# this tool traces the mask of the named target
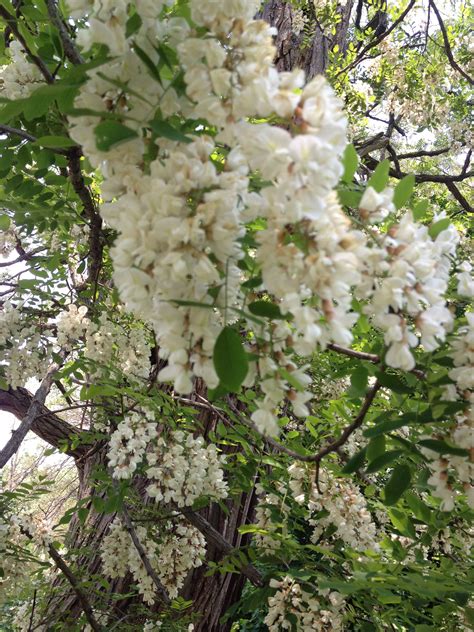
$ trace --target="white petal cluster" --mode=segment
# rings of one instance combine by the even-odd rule
[[[172,599],[177,596],[190,570],[201,565],[206,552],[206,545],[202,534],[193,527],[187,524],[179,522],[162,525],[162,531],[158,534],[151,534],[142,526],[136,527],[136,533],[149,561],[151,566],[156,573]],[[127,572],[131,572],[144,601],[151,605],[155,604],[156,588],[152,579],[148,574],[137,550],[129,534],[122,526],[117,517],[111,524],[108,532],[101,543],[101,555],[103,571],[106,576],[113,578],[124,577]]]
[[[282,540],[271,536],[276,530],[272,517],[272,510],[281,514],[285,517],[281,522],[285,530],[286,518],[289,513],[290,508],[281,498],[280,496],[274,493],[265,493],[263,487],[257,483],[256,490],[259,495],[259,499],[255,509],[255,522],[261,532],[257,531],[254,536],[254,541],[257,546],[269,554],[279,549],[282,544]]]
[[[375,550],[379,549],[376,526],[368,509],[365,498],[356,486],[348,479],[337,478],[326,469],[320,467],[319,478],[319,489],[314,483],[314,470],[305,468],[297,464],[293,464],[289,469],[291,478],[289,485],[295,501],[307,508],[307,521],[314,528],[311,538],[312,543],[317,543],[329,525],[335,529],[332,538],[341,539],[345,544],[358,551]],[[324,510],[324,516],[314,517],[320,512]]]
[[[472,272],[472,265],[467,261],[463,261],[459,266],[459,271],[456,276],[458,281],[457,290],[458,295],[465,297],[474,298],[474,276]]]
[[[87,311],[87,307],[83,305],[78,307],[76,304],[70,304],[67,309],[59,314],[57,321],[57,342],[60,347],[67,350],[71,350],[77,341],[84,336],[90,324],[90,320],[86,317]]]
[[[371,223],[377,223],[382,221],[390,214],[395,211],[395,207],[393,203],[393,189],[388,187],[379,193],[372,187],[368,185],[359,203],[359,213],[363,220],[367,220]]]
[[[291,614],[297,623],[297,629],[303,632],[342,632],[345,601],[342,595],[336,592],[322,591],[316,594],[307,592],[291,576],[286,576],[281,580],[271,579],[270,586],[277,589],[273,596],[268,598],[268,613],[264,621],[270,632],[279,632],[293,629],[292,622],[286,617]]]
[[[12,252],[16,245],[17,239],[15,232],[15,228],[11,223],[7,230],[0,230],[0,256],[6,258]]]
[[[423,451],[430,460],[428,464],[432,474],[427,482],[434,487],[433,495],[442,499],[440,508],[448,512],[454,508],[457,494],[456,483],[460,483],[470,507],[474,508],[474,353],[474,312],[466,313],[467,325],[460,328],[457,337],[453,342],[451,355],[454,362],[454,368],[450,370],[449,376],[455,383],[455,389],[449,389],[449,401],[465,401],[465,408],[456,415],[456,421],[448,430],[446,434],[438,433],[430,438],[446,440],[451,444],[467,451],[466,456],[451,454],[444,454],[440,456],[437,452],[423,447]]]
[[[445,296],[448,284],[451,260],[459,240],[459,235],[452,225],[439,233],[435,239],[431,238],[428,227],[415,222],[411,212],[407,212],[398,223],[390,227],[386,234],[374,234],[374,244],[366,250],[363,282],[359,286],[359,296],[371,300],[365,308],[366,313],[372,315],[374,324],[384,332],[384,340],[388,348],[385,359],[387,365],[409,371],[415,367],[415,360],[411,350],[421,342],[425,351],[433,351],[441,344],[452,327],[453,317],[446,305]]]
[[[219,455],[215,444],[210,444],[206,446],[202,437],[194,437],[181,431],[176,431],[171,434],[170,439],[160,437],[157,442],[155,451],[146,454],[148,466],[147,473],[147,478],[153,481],[147,488],[147,493],[158,502],[174,503],[179,507],[191,506],[198,497],[207,496],[217,499],[227,498],[228,489],[222,468],[224,461],[224,455]]]
[[[113,477],[117,479],[127,479],[131,477],[143,459],[148,445],[154,440],[158,438],[158,427],[152,412],[143,412],[145,413],[133,412],[125,416],[111,436],[109,443],[108,460],[110,465],[113,470]]]
[[[9,64],[0,68],[0,95],[4,98],[12,100],[20,99],[28,97],[34,90],[40,87],[44,84],[44,80],[39,70],[35,64],[30,63],[27,59],[24,51],[20,42],[15,39],[9,43],[8,51],[11,60]]]
[[[1,353],[0,366],[4,371],[5,380],[13,389],[25,385],[28,380],[44,374],[47,368],[50,349],[46,338],[47,330],[39,331],[38,328],[29,323],[21,308],[21,305],[15,306],[7,300],[0,309],[0,341]]]

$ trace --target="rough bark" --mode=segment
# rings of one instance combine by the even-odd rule
[[[336,44],[342,53],[346,52],[347,36],[354,0],[350,0],[343,6],[337,7],[342,19],[336,26],[336,34],[329,36],[325,35],[315,20],[310,26],[313,35],[309,45],[304,45],[304,34],[295,34],[292,27],[293,21],[293,9],[290,3],[283,0],[268,0],[259,15],[263,19],[276,28],[275,44],[277,51],[275,59],[276,68],[281,71],[290,71],[296,68],[302,68],[305,72],[308,80],[319,74],[324,74],[327,68],[329,60],[329,52]]]

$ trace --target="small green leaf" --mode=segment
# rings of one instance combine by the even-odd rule
[[[429,201],[426,199],[424,199],[420,201],[413,207],[413,217],[415,221],[419,221],[425,217],[427,211],[429,206]]]
[[[368,473],[372,473],[380,470],[387,466],[399,457],[404,452],[401,450],[392,450],[385,452],[372,460],[367,466],[366,471]]]
[[[96,139],[96,146],[101,151],[108,151],[113,147],[137,137],[138,136],[137,132],[116,121],[106,120],[97,125],[94,131]]]
[[[441,440],[431,439],[425,439],[418,442],[419,445],[441,454],[448,454],[469,457],[469,450],[460,448],[459,447],[450,445],[446,442]]]
[[[135,13],[129,17],[126,23],[126,38],[128,38],[138,31],[142,24],[142,19],[138,13]]]
[[[46,135],[48,136],[43,136],[36,139],[36,143],[41,146],[48,148],[68,148],[76,146],[76,143],[71,139],[67,137],[62,136]]]
[[[393,201],[396,208],[399,209],[403,207],[407,203],[411,196],[415,183],[415,178],[413,174],[409,174],[400,181],[395,188],[394,192]]]
[[[366,448],[364,448],[352,456],[342,469],[342,473],[348,473],[346,474],[352,473],[362,468],[366,458]]]
[[[279,307],[275,304],[268,301],[263,300],[259,300],[249,304],[248,308],[251,313],[257,316],[270,318],[273,319],[284,319],[287,317],[282,314]]]
[[[383,373],[378,373],[377,376],[378,381],[382,384],[382,386],[386,387],[397,393],[408,394],[412,394],[414,389],[410,387],[406,384],[399,378],[393,374]]]
[[[227,389],[233,392],[238,391],[248,372],[248,361],[247,354],[243,346],[239,333],[233,328],[226,326],[220,333],[216,341],[213,354],[214,367],[221,382]]]
[[[396,503],[410,485],[411,481],[411,469],[406,465],[402,464],[395,467],[389,480],[384,488],[385,505],[392,505]]]
[[[367,182],[367,187],[371,186],[376,192],[382,192],[388,183],[389,175],[390,163],[387,158],[378,164],[374,172]]]
[[[359,158],[353,144],[348,144],[345,149],[343,154],[342,161],[344,168],[344,172],[342,177],[342,181],[348,184],[352,182],[353,178],[358,166],[359,162]]]
[[[351,374],[351,386],[347,392],[348,397],[353,398],[363,397],[366,393],[368,380],[368,370],[364,366],[360,366]]]
[[[451,223],[450,218],[444,218],[431,225],[428,232],[430,236],[433,240],[443,231],[448,228]]]
[[[426,523],[426,524],[430,524],[432,517],[432,512],[426,504],[421,500],[411,491],[407,491],[405,494],[404,499],[416,518]]]
[[[385,450],[385,439],[384,435],[380,435],[372,439],[371,439],[367,446],[367,460],[371,463],[375,459],[380,456],[384,454]]]
[[[6,215],[2,214],[1,216],[0,214],[0,230],[3,231],[7,231],[9,228],[11,223],[10,218]]]
[[[152,129],[158,137],[166,138],[173,141],[180,142],[188,143],[192,142],[192,139],[188,137],[179,130],[175,128],[171,125],[165,121],[161,120],[155,120],[150,123],[151,130]]]
[[[143,49],[136,43],[134,43],[134,50],[136,54],[145,66],[152,77],[162,85],[162,80],[158,70],[157,66]]]

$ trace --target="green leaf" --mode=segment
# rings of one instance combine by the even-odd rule
[[[404,512],[398,509],[393,508],[388,511],[389,516],[391,521],[394,526],[401,534],[409,537],[416,540],[416,531],[413,523],[409,516]]]
[[[353,398],[363,397],[366,393],[368,380],[368,371],[365,366],[360,366],[351,374],[351,386],[347,392],[348,397]]]
[[[393,201],[396,208],[399,209],[403,207],[407,203],[411,196],[415,183],[415,177],[413,174],[409,174],[400,181],[395,188],[394,192]]]
[[[344,172],[342,177],[342,181],[348,184],[352,182],[353,178],[358,166],[359,162],[359,158],[353,144],[348,144],[345,149],[343,154],[342,161],[344,168]]]
[[[145,66],[152,77],[162,85],[162,80],[157,67],[152,60],[144,50],[136,43],[134,43],[134,50],[136,54]]]
[[[380,470],[387,466],[399,457],[404,452],[401,450],[390,450],[380,455],[375,458],[367,465],[366,472],[368,473],[372,473]]]
[[[188,143],[192,142],[192,139],[188,137],[179,130],[175,128],[171,125],[165,121],[156,119],[149,124],[151,128],[155,133],[159,137],[166,138],[173,141],[180,142]]]
[[[305,386],[298,381],[292,374],[292,373],[281,367],[280,366],[279,373],[295,390],[301,392],[305,390]]]
[[[385,505],[392,505],[396,503],[410,485],[411,481],[411,469],[406,465],[402,464],[395,467],[389,480],[384,488]]]
[[[367,182],[367,187],[371,186],[376,192],[382,192],[388,183],[389,175],[390,162],[387,158],[378,164],[374,172]]]
[[[366,448],[364,448],[352,456],[342,469],[342,473],[348,473],[346,474],[352,473],[362,468],[366,458]]]
[[[357,190],[338,189],[338,196],[340,201],[342,205],[352,208],[357,208],[359,205],[362,196],[362,192]]]
[[[231,327],[226,326],[220,333],[216,341],[213,354],[214,367],[219,378],[223,385],[231,391],[237,393],[248,372],[248,361],[247,354],[242,344],[241,337],[237,331]]]
[[[43,136],[36,139],[36,144],[37,144],[43,147],[52,148],[68,148],[76,146],[76,143],[71,139],[67,137],[62,136],[46,135],[48,136]]]
[[[129,17],[126,23],[126,38],[128,38],[138,31],[142,24],[142,19],[138,13],[135,13]]]
[[[367,460],[370,462],[384,454],[385,450],[385,437],[382,435],[380,435],[372,439],[371,439],[367,446]]]
[[[453,446],[442,440],[430,439],[419,440],[418,444],[424,447],[441,454],[448,454],[468,457],[470,452],[466,449],[463,449],[456,446]]]
[[[428,232],[430,236],[433,240],[443,231],[448,228],[451,223],[450,218],[444,218],[431,225]]]
[[[0,214],[0,230],[3,231],[7,231],[9,228],[11,223],[10,218],[6,215],[2,214],[1,216]]]
[[[430,524],[432,517],[432,512],[426,504],[416,496],[412,491],[406,491],[404,498],[407,504],[412,511],[416,518],[426,523],[426,524]]]
[[[94,131],[96,139],[96,146],[101,151],[108,151],[113,147],[137,137],[138,136],[137,132],[116,121],[106,120],[97,125]]]
[[[378,381],[382,384],[382,386],[386,387],[397,393],[408,394],[413,394],[414,389],[410,387],[399,378],[392,374],[382,373],[378,373],[377,376]]]
[[[257,316],[270,318],[273,319],[284,319],[287,317],[282,314],[279,307],[275,304],[268,301],[263,300],[259,300],[249,304],[248,308],[251,313]]]
[[[424,199],[420,201],[413,207],[413,217],[415,221],[419,221],[425,217],[427,211],[429,206],[429,201],[426,199]]]

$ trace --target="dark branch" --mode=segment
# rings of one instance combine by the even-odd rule
[[[229,555],[235,552],[236,550],[203,516],[190,509],[180,509],[180,512],[184,515],[187,520],[203,534],[207,542],[213,546],[224,555]],[[261,587],[264,585],[263,579],[259,571],[249,564],[240,569],[242,573],[254,586]]]
[[[337,77],[358,65],[364,58],[368,51],[375,47],[388,37],[393,30],[401,23],[415,4],[415,0],[411,0],[406,8],[398,18],[394,22],[389,29],[388,29],[365,46],[358,55],[355,60],[339,71],[336,75]]]
[[[456,70],[460,74],[472,85],[474,85],[474,81],[471,76],[460,67],[455,60],[453,55],[445,25],[439,12],[433,0],[430,0],[430,4],[437,18],[443,38],[444,46],[448,60],[452,68]]]
[[[11,31],[22,45],[27,54],[40,71],[47,83],[54,83],[54,77],[40,57],[36,55],[30,50],[26,41],[18,28],[17,19],[8,12],[4,7],[0,5],[0,15],[5,21]]]
[[[73,426],[63,420],[43,405],[39,407],[38,414],[32,422],[31,429],[37,436],[52,446],[56,448],[67,446],[71,443],[71,439],[78,436],[78,430]],[[33,396],[25,387],[16,389],[0,390],[0,409],[14,415],[21,420],[25,417],[33,401]],[[68,447],[64,453],[78,460],[90,446],[81,445],[72,449]]]
[[[63,47],[65,55],[74,65],[79,65],[85,62],[76,47],[75,44],[69,35],[66,25],[60,15],[56,0],[46,0],[49,15],[51,20],[58,30]]]
[[[31,403],[18,429],[14,432],[4,448],[0,452],[0,469],[2,469],[10,459],[18,450],[25,437],[31,428],[34,421],[39,414],[54,380],[54,376],[61,364],[53,363],[48,370],[33,398]],[[64,353],[61,358],[64,359]]]
[[[170,600],[166,591],[158,576],[152,566],[138,537],[127,509],[124,504],[119,514],[121,520],[125,528],[130,536],[135,547],[146,570],[153,582],[160,599],[162,602],[168,605]]]

